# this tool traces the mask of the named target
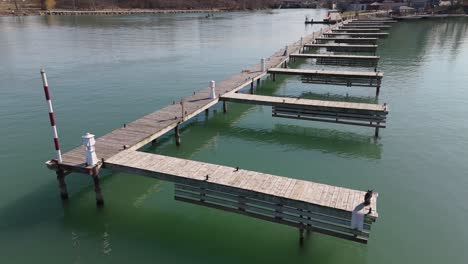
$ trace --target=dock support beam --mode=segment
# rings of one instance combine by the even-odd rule
[[[380,90],[380,85],[376,87],[376,96],[379,96]]]
[[[257,79],[257,88],[260,84],[260,79],[261,78]]]
[[[66,185],[65,180],[65,174],[63,170],[60,169],[56,171],[57,179],[59,184],[60,194],[62,201],[68,200],[68,194]]]
[[[96,196],[96,205],[99,207],[103,207],[104,203],[103,197],[100,186],[99,174],[96,168],[95,170],[91,176],[92,176],[94,184]]]
[[[376,138],[379,137],[379,127],[378,127],[380,124],[381,123],[377,123],[377,127],[375,128],[375,136]]]
[[[227,111],[227,102],[225,101],[223,101],[223,112],[226,113]]]
[[[176,127],[174,129],[175,134],[176,146],[180,146],[181,141],[180,138],[180,134],[179,127],[177,124]]]
[[[274,72],[272,75],[273,81],[276,81],[276,74]]]

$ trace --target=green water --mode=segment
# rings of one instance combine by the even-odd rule
[[[271,118],[271,108],[230,104],[228,114],[210,112],[208,120],[203,114],[182,129],[182,147],[176,148],[172,136],[165,137],[147,151],[364,190],[371,188],[379,192],[379,220],[374,226],[368,246],[313,233],[307,239],[304,248],[298,247],[298,231],[292,228],[174,201],[172,184],[132,175],[104,172],[102,186],[106,207],[102,210],[96,210],[94,191],[89,177],[75,173],[66,178],[71,199],[64,207],[60,201],[55,176],[42,162],[54,156],[52,140],[39,72],[40,67],[47,67],[62,147],[66,151],[80,144],[81,136],[88,131],[101,135],[206,86],[210,80],[222,80],[306,34],[321,29],[318,25],[304,27],[303,21],[306,14],[321,20],[326,10],[290,10],[216,14],[213,19],[205,19],[203,14],[120,17],[48,17],[0,18],[0,139],[0,263],[352,263],[468,263],[466,220],[468,216],[468,161],[468,89],[468,19],[452,19],[400,22],[390,30],[391,37],[379,43],[380,67],[385,73],[379,103],[388,102],[391,110],[386,129],[381,130],[381,139],[373,140],[373,130],[368,128]],[[263,81],[255,93],[360,102],[375,102],[374,89],[302,84],[298,78],[289,77]],[[298,61],[294,67],[315,68],[306,61]]]

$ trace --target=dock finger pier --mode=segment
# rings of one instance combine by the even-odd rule
[[[306,230],[361,243],[367,243],[370,237],[371,227],[378,218],[377,205],[378,192],[367,190],[371,186],[364,186],[362,191],[266,173],[144,152],[139,149],[154,142],[160,137],[172,132],[176,145],[182,145],[180,127],[198,115],[208,114],[211,109],[221,103],[224,114],[229,114],[228,104],[234,103],[271,106],[271,118],[281,118],[369,127],[376,138],[380,138],[380,130],[386,127],[389,108],[388,104],[376,104],[315,100],[299,98],[257,95],[254,88],[261,89],[261,82],[265,79],[276,81],[278,75],[296,76],[303,83],[355,87],[363,89],[375,88],[375,97],[379,95],[384,74],[377,69],[380,57],[376,55],[379,38],[385,38],[389,33],[383,31],[391,27],[393,20],[379,18],[345,19],[336,24],[304,37],[278,51],[268,58],[260,58],[258,63],[223,81],[211,81],[208,86],[181,100],[140,118],[98,138],[89,133],[82,137],[80,146],[62,153],[59,142],[47,77],[45,71],[41,72],[57,156],[46,162],[47,167],[56,172],[61,198],[65,200],[69,199],[65,178],[76,173],[89,175],[93,181],[97,206],[104,206],[104,200],[100,184],[100,171],[104,169],[148,177],[174,183],[174,200],[243,215],[293,227],[299,230],[299,242],[304,243]],[[292,62],[300,59],[307,63],[335,66],[334,70],[290,69]],[[370,68],[368,70],[336,70],[336,66]]]

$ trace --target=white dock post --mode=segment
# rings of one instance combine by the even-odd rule
[[[210,83],[210,89],[211,87],[210,95],[210,99],[215,99],[216,97],[215,89],[216,85],[214,80],[213,79]]]
[[[266,70],[266,63],[265,58],[261,58],[261,72],[265,72]]]
[[[95,135],[88,133],[85,134],[87,135],[82,136],[82,142],[85,147],[86,153],[86,162],[87,166],[92,166],[97,164],[98,162],[98,160],[95,151],[95,138],[94,140]]]

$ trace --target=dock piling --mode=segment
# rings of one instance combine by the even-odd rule
[[[299,242],[301,246],[304,244],[304,237],[305,239],[303,224],[301,224],[299,228]]]
[[[98,207],[102,207],[104,204],[104,202],[102,192],[101,190],[99,177],[98,173],[96,173],[92,175],[93,180],[95,188],[96,198],[96,204]]]
[[[65,181],[65,174],[63,170],[61,169],[60,169],[56,171],[57,178],[59,185],[60,194],[62,201],[68,200],[68,196],[67,187]]]
[[[176,146],[180,146],[181,142],[180,136],[179,125],[176,125],[176,127],[174,129],[175,134]]]
[[[253,78],[250,86],[250,93],[253,94],[254,92],[254,80]]]
[[[223,113],[227,113],[227,103],[224,99],[223,104]]]

